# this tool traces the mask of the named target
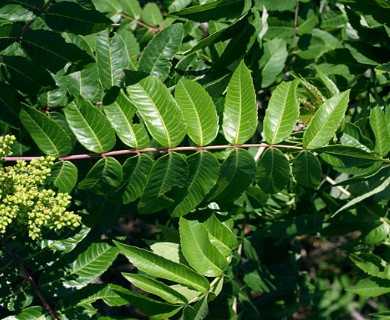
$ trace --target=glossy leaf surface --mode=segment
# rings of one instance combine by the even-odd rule
[[[86,149],[96,153],[102,153],[111,150],[115,144],[115,134],[114,130],[107,119],[101,111],[100,111],[89,102],[80,97],[77,101],[69,104],[64,110],[66,119],[77,139]]]
[[[242,60],[233,74],[228,86],[227,91],[225,105],[223,115],[223,130],[225,138],[232,144],[240,144],[246,142],[255,132],[257,125],[257,107],[252,79],[250,72]]]
[[[122,244],[118,242],[114,241],[119,248],[121,253],[125,255],[138,269],[152,276],[157,276],[172,281],[186,285],[200,292],[206,292],[209,288],[209,283],[204,277],[182,264],[173,262],[146,250]]]
[[[346,91],[334,96],[323,103],[314,116],[303,137],[303,146],[308,149],[313,149],[321,147],[327,144],[337,129],[344,116],[349,100],[349,90]]]
[[[199,84],[193,81],[181,79],[177,85],[175,91],[175,98],[184,115],[184,118],[187,124],[188,128],[187,127],[188,134],[195,144],[202,146],[210,144],[216,137],[219,126],[217,113],[213,102],[211,98],[204,88]]]
[[[127,86],[127,91],[129,95],[130,99],[137,109],[148,130],[154,139],[160,144],[165,147],[173,147],[179,144],[183,139],[186,133],[186,127],[182,113],[173,97],[165,86],[160,80],[153,76],[148,76],[136,83]],[[132,75],[128,73],[128,81],[133,81]]]
[[[67,155],[72,150],[71,140],[67,133],[64,131],[58,123],[52,120],[43,113],[33,108],[25,107],[20,112],[20,120],[40,149],[47,155],[57,157]]]
[[[291,82],[282,82],[274,91],[268,105],[264,122],[264,135],[267,142],[271,144],[277,144],[288,138],[291,134],[297,122],[299,115],[299,104],[297,98],[297,89],[298,81],[296,80]]]

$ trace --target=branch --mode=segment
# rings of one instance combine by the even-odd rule
[[[291,46],[291,48],[292,52],[293,52],[295,48],[297,35],[298,28],[298,24],[299,6],[299,0],[298,0],[296,4],[295,14],[294,19],[294,32],[292,41]]]
[[[154,27],[144,23],[143,22],[132,17],[123,13],[122,12],[122,17],[133,21],[140,26],[141,26],[148,29],[149,30],[155,35],[156,34],[163,29],[163,28],[162,24],[159,28]]]
[[[284,149],[303,150],[303,148],[298,146],[288,145],[274,145],[263,143],[258,144],[253,144],[231,145],[200,146],[190,146],[167,148],[153,148],[133,149],[119,150],[102,153],[90,154],[80,154],[67,156],[63,157],[59,157],[58,160],[63,161],[69,161],[82,159],[97,158],[122,155],[129,154],[137,154],[151,152],[160,153],[180,151],[191,151],[212,150],[216,150],[236,148],[260,148],[264,150],[263,148],[267,148],[271,147]],[[28,161],[41,158],[41,156],[20,156],[14,157],[10,156],[2,158],[5,161],[17,161],[21,160]]]
[[[46,9],[56,0],[49,0],[41,9],[37,11],[36,16],[38,17],[43,13],[47,10]],[[21,33],[20,37],[22,37],[24,34],[31,26],[36,20],[37,19],[33,20],[32,20],[25,25],[22,30]]]
[[[53,320],[59,320],[54,311],[48,303],[42,292],[28,271],[24,266],[20,258],[8,247],[7,247],[6,243],[4,239],[2,239],[2,242],[3,246],[8,254],[18,267],[19,269],[20,267],[21,276],[28,281],[38,297],[51,316]]]

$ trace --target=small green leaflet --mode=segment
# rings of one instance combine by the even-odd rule
[[[297,87],[300,80],[295,80],[291,82],[282,82],[273,92],[267,108],[264,123],[264,135],[267,142],[271,144],[277,144],[288,138],[291,134],[299,118],[299,105],[297,97]]]
[[[322,174],[321,165],[317,157],[311,153],[307,151],[301,151],[298,155],[293,162],[293,168],[292,172],[297,182],[301,185],[308,188],[313,188],[317,187],[320,183]]]
[[[71,102],[64,110],[65,117],[70,127],[77,139],[86,149],[96,153],[101,153],[106,152],[112,149],[116,143],[115,132],[110,123],[103,113],[82,97],[79,97],[75,102]]]
[[[95,193],[103,195],[109,192],[114,192],[120,185],[122,181],[122,166],[115,158],[111,157],[104,157],[97,162],[88,173],[86,177],[78,184],[77,188],[90,190]]]
[[[134,119],[136,111],[135,107],[131,102],[124,91],[114,86],[106,95],[103,101],[104,105],[104,112],[111,124],[115,130],[118,137],[124,144],[133,148],[138,149],[145,147],[149,144],[150,139],[143,123],[134,123]]]
[[[188,264],[201,274],[208,277],[217,277],[223,275],[223,270],[227,269],[228,265],[227,261],[218,249],[210,242],[207,231],[203,224],[195,220],[188,220],[182,217],[179,222],[179,228],[182,252]]]
[[[71,140],[69,136],[56,121],[53,120],[43,113],[33,108],[26,107],[21,109],[19,116],[22,123],[40,149],[42,151],[47,155],[55,157],[63,156],[67,155],[71,152],[72,148]]]
[[[252,155],[247,150],[238,148],[233,150],[222,164],[218,179],[214,187],[210,192],[206,202],[214,201],[220,203],[228,203],[232,202],[241,195],[253,180],[256,170],[256,164]]]
[[[68,161],[55,162],[51,169],[51,174],[46,178],[45,183],[46,184],[55,186],[58,190],[60,192],[66,193],[70,193],[76,185],[78,177],[78,170],[76,166],[72,162]]]
[[[178,51],[181,45],[183,34],[183,25],[178,23],[166,28],[159,32],[149,43],[143,51],[139,63],[138,70],[155,76],[159,78],[164,79],[169,74],[171,66],[171,61],[172,59]]]
[[[372,277],[368,278],[366,278],[361,280],[353,287],[347,289],[347,291],[357,294],[364,297],[374,297],[389,293],[390,291],[390,280],[383,279]]]
[[[163,147],[173,147],[178,145],[183,139],[186,133],[186,126],[182,112],[166,86],[157,78],[153,76],[146,76],[142,74],[133,72],[126,73],[127,92],[131,101],[137,109],[148,130],[154,139]]]
[[[184,296],[164,283],[149,277],[143,275],[130,273],[122,273],[123,276],[134,285],[142,290],[153,294],[158,296],[163,299],[169,303],[176,304],[184,304],[188,303],[188,301],[185,296]]]
[[[146,187],[138,205],[138,209],[140,213],[153,213],[166,208],[175,201],[172,197],[175,193],[173,188],[182,188],[186,185],[188,173],[188,166],[183,155],[174,152],[166,155],[158,159],[154,164]]]
[[[387,127],[387,123],[385,115],[381,108],[377,106],[371,109],[369,120],[370,118],[370,124],[374,134],[375,138],[375,147],[374,151],[381,156],[385,156],[389,153],[390,149],[390,135],[389,131]]]
[[[190,137],[197,145],[202,146],[210,144],[215,138],[219,130],[217,111],[211,98],[205,89],[201,85],[194,81],[188,80],[182,78],[178,83],[175,90],[175,98],[183,113],[186,122],[188,126],[187,130]]]
[[[188,184],[183,193],[183,196],[178,198],[175,203],[171,212],[171,216],[175,217],[184,215],[195,209],[202,201],[207,194],[217,181],[219,172],[219,163],[215,156],[206,151],[198,152],[188,157],[187,161],[189,168]]]
[[[155,254],[149,251],[132,246],[127,245],[114,241],[117,247],[119,247],[121,253],[125,255],[129,260],[132,263],[140,270],[151,276],[153,276],[169,280],[178,283],[186,285],[194,289],[204,293],[209,289],[210,285],[206,278],[183,264],[176,263]]]
[[[126,204],[133,202],[143,194],[144,190],[149,179],[149,176],[153,165],[153,161],[150,157],[145,154],[141,154],[138,156],[132,157],[127,159],[123,165],[123,178],[124,184],[119,192],[122,202]]]
[[[279,150],[275,148],[268,148],[261,157],[258,162],[256,175],[256,179],[259,185],[264,192],[269,193],[276,193],[283,189],[286,186],[289,179],[290,169],[289,165],[288,160],[284,154]]]
[[[122,75],[122,71],[126,68],[129,63],[128,59],[127,50],[124,42],[122,38],[118,35],[110,36],[107,30],[100,32],[96,40],[96,61],[98,69],[100,82],[105,89],[108,89],[117,84],[118,84]]]
[[[336,131],[343,118],[349,102],[349,94],[350,90],[347,90],[330,98],[323,103],[315,114],[311,122],[303,135],[303,147],[310,149],[320,148],[328,143]]]
[[[243,60],[242,60],[234,72],[228,86],[227,91],[223,116],[223,130],[225,138],[232,144],[242,144],[252,137],[256,130],[257,126],[257,106],[255,92],[250,72]]]

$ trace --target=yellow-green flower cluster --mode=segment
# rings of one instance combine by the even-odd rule
[[[54,158],[50,157],[42,158],[29,162],[19,161],[13,166],[0,167],[0,236],[4,236],[7,233],[21,231],[28,231],[29,238],[34,239],[41,238],[43,229],[51,229],[57,232],[66,227],[74,228],[80,225],[80,216],[70,211],[66,210],[70,203],[71,196],[66,193],[57,193],[51,189],[45,189],[43,185],[47,177],[51,172],[51,168],[54,163]],[[10,156],[11,152],[10,147],[15,139],[9,136],[0,137],[0,157]]]

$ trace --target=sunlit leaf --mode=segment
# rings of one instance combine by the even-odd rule
[[[325,101],[315,114],[310,124],[304,133],[303,138],[303,146],[308,149],[313,149],[321,147],[327,144],[336,131],[344,116],[349,100],[349,89]]]
[[[175,91],[175,97],[177,102],[183,113],[186,122],[188,126],[187,130],[190,137],[197,145],[204,146],[211,143],[215,138],[219,129],[217,112],[212,99],[201,85],[194,81],[182,79],[178,82]]]
[[[119,248],[121,253],[125,255],[138,269],[150,275],[165,279],[186,285],[200,292],[206,292],[209,288],[209,282],[203,276],[182,264],[176,263],[155,254],[149,251],[131,246],[130,246],[114,241],[114,242]]]
[[[225,138],[232,144],[242,144],[252,137],[257,127],[257,107],[255,93],[250,72],[242,60],[233,74],[228,86],[223,116],[223,129]]]
[[[111,150],[115,144],[115,132],[104,114],[84,98],[80,97],[76,102],[72,102],[64,109],[65,117],[77,139],[86,149],[96,153],[102,153]]]
[[[371,110],[370,115],[370,124],[375,136],[375,147],[374,151],[380,155],[385,157],[389,153],[390,149],[390,133],[387,127],[387,122],[384,113],[378,105]]]
[[[297,86],[299,82],[297,80],[290,82],[282,82],[273,92],[266,111],[266,115],[264,121],[264,135],[267,142],[271,144],[276,144],[281,142],[289,137],[293,131],[295,125],[296,125],[299,115],[299,105],[297,97]]]

